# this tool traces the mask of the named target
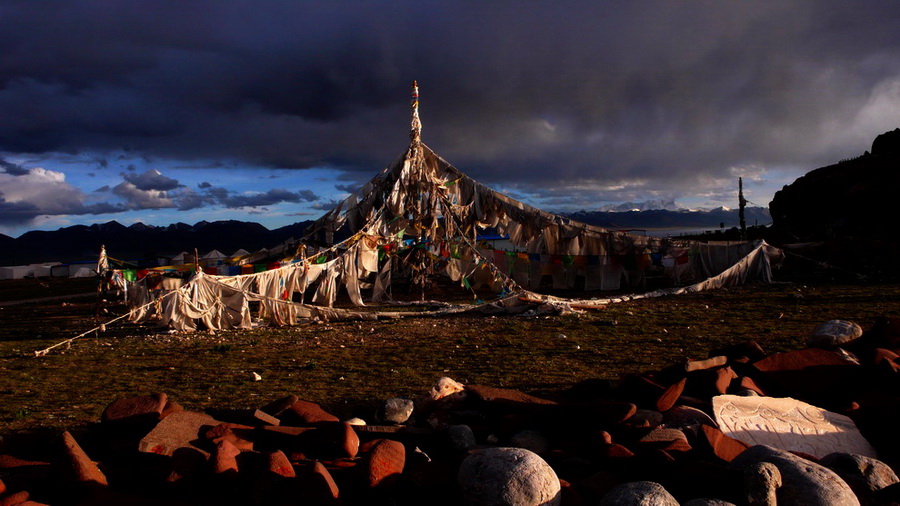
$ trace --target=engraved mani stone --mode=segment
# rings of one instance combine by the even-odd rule
[[[726,435],[751,445],[766,445],[788,451],[802,452],[820,458],[835,452],[852,453],[872,457],[877,456],[873,447],[863,436],[850,418],[791,398],[745,397],[733,395],[721,395],[712,398],[713,414],[722,431]]]

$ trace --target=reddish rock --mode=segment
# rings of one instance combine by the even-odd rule
[[[739,382],[739,386],[743,389],[748,389],[753,391],[762,396],[766,395],[765,391],[757,385],[755,381],[749,376],[745,376],[740,378]]]
[[[280,439],[293,438],[303,433],[316,430],[316,427],[281,426],[263,426],[256,428],[257,434],[265,435],[262,437]]]
[[[592,448],[599,457],[605,459],[612,459],[634,457],[634,452],[619,444],[613,442],[612,436],[604,430],[594,435]]]
[[[344,422],[322,422],[313,427],[263,427],[257,430],[259,444],[263,447],[269,446],[282,448],[297,453],[301,453],[307,458],[322,460],[329,460],[355,457],[359,450],[360,440],[354,427]]]
[[[596,434],[596,439],[598,443],[607,445],[613,443],[612,435],[605,431],[601,431]]]
[[[16,493],[0,498],[0,506],[11,506],[20,505],[24,503],[30,499],[30,494],[26,491],[21,491]]]
[[[560,490],[561,504],[568,506],[585,506],[587,502],[578,490],[570,483],[566,480],[560,478]]]
[[[170,483],[179,482],[183,480],[189,480],[201,475],[207,467],[207,455],[195,448],[183,447],[174,451],[171,457],[171,471],[166,481]]]
[[[876,348],[873,352],[873,358],[872,363],[877,364],[883,360],[887,360],[893,362],[898,362],[898,359],[900,359],[900,355],[891,350],[886,349],[882,348]]]
[[[873,353],[872,361],[876,366],[878,372],[882,378],[887,379],[894,380],[900,376],[900,356],[892,351],[881,348],[876,348]]]
[[[141,423],[158,420],[166,405],[168,396],[164,393],[154,393],[156,394],[125,398],[114,401],[105,408],[101,416],[101,422],[108,423]]]
[[[12,469],[29,466],[46,466],[50,464],[48,462],[27,460],[18,458],[11,455],[0,455],[0,469]]]
[[[667,411],[673,407],[683,392],[688,379],[684,378],[665,389],[659,397],[657,398],[655,407],[657,411],[663,412]]]
[[[607,445],[601,445],[598,449],[597,453],[600,458],[609,459],[616,459],[633,457],[636,455],[629,448],[617,443],[612,443]]]
[[[267,454],[267,470],[275,474],[288,478],[292,478],[296,476],[296,473],[291,463],[287,457],[282,451],[279,450],[274,452]]]
[[[272,425],[280,425],[280,420],[274,416],[259,409],[221,409],[209,408],[204,411],[215,418],[226,422],[240,424],[254,427]]]
[[[315,432],[309,434],[316,434],[322,444],[327,450],[325,458],[354,458],[359,451],[360,443],[359,437],[352,425],[342,422],[323,424],[317,428]],[[301,437],[302,440],[311,436],[308,434]]]
[[[689,360],[685,365],[685,372],[690,372],[725,366],[729,358],[724,355],[719,355],[700,360]]]
[[[392,440],[382,439],[375,441],[366,457],[365,468],[367,485],[371,488],[389,486],[398,479],[404,469],[406,456],[404,444]]]
[[[336,422],[340,420],[337,417],[327,412],[317,404],[312,402],[302,400],[298,400],[292,404],[285,410],[281,414],[279,418],[284,423],[295,423],[303,425],[310,425],[322,422]]]
[[[6,493],[7,491],[7,487],[5,483],[1,480],[0,481],[0,495],[2,495]]]
[[[183,406],[176,402],[169,399],[166,403],[160,415],[160,420],[170,415],[175,412],[184,410]]]
[[[737,374],[733,371],[731,367],[724,367],[716,370],[717,376],[715,383],[716,392],[720,394],[726,394],[733,380],[737,378]]]
[[[292,394],[278,399],[260,408],[260,410],[272,416],[277,417],[279,416],[293,404],[299,400],[298,396]]]
[[[63,472],[70,478],[79,483],[87,483],[96,484],[104,486],[108,485],[107,479],[97,466],[87,455],[78,444],[72,435],[67,430],[62,435],[62,442],[65,459],[63,463]]]
[[[813,348],[807,348],[781,353],[777,353],[753,363],[756,369],[765,372],[799,371],[813,367],[856,365],[838,352]]]
[[[621,382],[614,391],[616,398],[632,402],[639,407],[647,409],[657,409],[657,402],[666,392],[666,388],[652,380],[643,376],[630,374],[623,377]]]
[[[168,416],[157,424],[155,428],[139,441],[138,451],[166,455],[172,455],[177,448],[190,447],[206,452],[195,445],[201,441],[201,434],[204,430],[222,423],[207,414],[185,411],[177,411]]]
[[[464,390],[473,395],[478,399],[485,402],[515,405],[550,405],[557,404],[553,401],[530,395],[517,390],[499,388],[477,385],[466,385]]]
[[[699,435],[705,440],[714,454],[721,459],[729,462],[749,447],[746,443],[730,437],[717,428],[706,425],[702,425]]]
[[[764,373],[766,381],[761,386],[774,395],[793,397],[810,401],[817,405],[825,407],[846,403],[847,397],[856,395],[863,380],[863,369],[840,352],[813,348],[774,354],[753,364],[756,369]]]
[[[667,451],[679,451],[683,452],[690,451],[691,447],[684,432],[678,429],[659,428],[655,428],[640,438],[638,442],[642,445],[660,449]]]
[[[254,428],[250,426],[225,422],[227,423],[221,423],[207,430],[204,434],[204,438],[215,444],[226,440],[237,448],[242,451],[253,451],[252,432]]]
[[[267,425],[271,425],[275,426],[280,425],[280,420],[274,416],[269,414],[262,410],[257,409],[252,411],[249,416],[252,418],[253,424],[255,426]]]
[[[340,496],[340,492],[336,483],[328,469],[320,462],[316,461],[299,477],[301,480],[302,496],[305,500],[304,503],[321,504],[338,504],[338,500]]]
[[[242,452],[226,439],[216,443],[216,447],[210,458],[214,474],[219,474],[231,472],[238,473],[238,465],[236,457]]]

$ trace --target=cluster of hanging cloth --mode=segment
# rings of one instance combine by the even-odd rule
[[[450,164],[421,142],[417,88],[414,88],[411,144],[406,153],[310,226],[301,240],[283,244],[274,250],[286,254],[271,270],[235,275],[210,274],[199,270],[190,279],[161,282],[150,275],[131,283],[119,275],[131,309],[129,319],[134,322],[155,320],[176,330],[251,328],[254,322],[249,303],[257,303],[257,320],[275,325],[293,325],[306,320],[374,319],[405,314],[421,316],[463,312],[516,313],[534,308],[536,304],[552,310],[576,306],[601,306],[623,298],[566,299],[537,293],[549,278],[553,289],[616,290],[644,285],[648,272],[671,279],[669,286],[692,284],[625,297],[630,299],[682,293],[737,285],[751,280],[772,281],[772,267],[780,261],[781,251],[761,241],[717,244],[631,234],[588,225],[532,207],[482,185]],[[481,287],[491,288],[497,295],[494,301],[466,304],[443,304],[433,311],[399,312],[391,308],[393,280],[399,274],[425,292],[430,277],[445,276],[472,292]],[[514,246],[508,251],[485,248],[478,235],[487,229],[494,230]],[[344,292],[353,308],[334,308],[339,292]]]

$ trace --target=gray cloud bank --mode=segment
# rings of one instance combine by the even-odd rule
[[[684,2],[659,1],[495,2],[225,2],[204,0],[188,2],[9,1],[0,10],[0,151],[15,153],[130,151],[169,159],[224,160],[281,168],[327,166],[373,174],[401,154],[407,142],[409,83],[416,78],[422,87],[423,140],[462,170],[488,183],[501,183],[524,194],[545,192],[549,201],[617,194],[625,201],[638,192],[715,191],[717,181],[761,173],[766,167],[799,166],[805,170],[862,152],[877,134],[900,125],[900,3],[892,1]],[[217,198],[206,189],[187,190],[165,175],[129,174],[113,191],[134,206],[172,205],[185,210]],[[220,195],[216,202],[228,206],[316,200],[314,196],[273,192],[253,197]],[[11,176],[26,170],[9,163],[1,168]]]

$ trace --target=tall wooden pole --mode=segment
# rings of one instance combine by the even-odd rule
[[[747,238],[746,229],[745,212],[745,208],[748,201],[744,198],[743,191],[742,179],[743,178],[739,177],[739,220],[741,239],[746,240]]]

